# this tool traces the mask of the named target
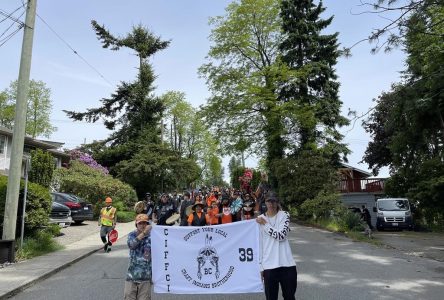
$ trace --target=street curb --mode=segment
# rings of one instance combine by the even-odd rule
[[[26,289],[39,282],[44,280],[68,267],[77,262],[91,255],[96,252],[100,251],[104,247],[100,247],[100,248],[92,250],[78,257],[71,261],[68,261],[67,263],[45,273],[41,276],[17,288],[2,295],[0,295],[0,300],[7,299],[11,297],[16,295]]]
[[[2,295],[0,295],[0,300],[8,299],[18,294],[28,288],[42,281],[63,270],[83,259],[101,250],[103,250],[103,246],[98,246],[97,249],[90,250],[76,258],[70,261],[68,261],[64,264],[43,274],[40,276],[26,283],[21,286],[9,291]],[[127,237],[129,232],[118,238],[119,240]],[[57,252],[52,252],[55,253]]]

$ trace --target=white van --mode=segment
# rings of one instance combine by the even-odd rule
[[[377,213],[376,227],[379,231],[386,228],[390,228],[392,229],[396,228],[413,230],[413,222],[412,215],[408,199],[404,198],[381,198],[376,200],[376,207],[373,208],[373,211]]]

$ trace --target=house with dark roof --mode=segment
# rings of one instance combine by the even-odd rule
[[[64,164],[68,163],[70,159],[70,155],[60,150],[64,143],[50,141],[46,141],[32,138],[28,136],[25,136],[23,154],[23,160],[30,156],[30,151],[37,149],[41,149],[51,153],[54,158],[55,167],[60,167]],[[5,175],[9,174],[10,159],[12,155],[11,150],[13,132],[11,129],[1,126],[0,127],[0,173]],[[22,175],[24,170],[24,163],[22,166]]]

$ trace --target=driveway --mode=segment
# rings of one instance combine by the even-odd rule
[[[389,247],[400,251],[405,254],[418,257],[422,257],[442,262],[444,262],[444,233],[416,232],[408,231],[390,232],[384,231],[374,232],[374,237]]]
[[[99,221],[84,221],[83,223],[78,225],[73,223],[71,226],[61,229],[61,235],[53,239],[61,245],[67,245],[79,241],[88,236],[92,234],[97,233],[97,238],[99,242],[100,240],[99,233],[101,228],[97,225]]]

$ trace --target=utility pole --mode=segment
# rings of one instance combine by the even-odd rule
[[[23,158],[23,151],[25,134],[27,103],[29,89],[29,85],[33,40],[36,11],[36,0],[27,0],[26,15],[19,73],[16,105],[15,112],[14,124],[8,180],[4,217],[4,222],[2,240],[15,240],[17,214],[22,162]]]

